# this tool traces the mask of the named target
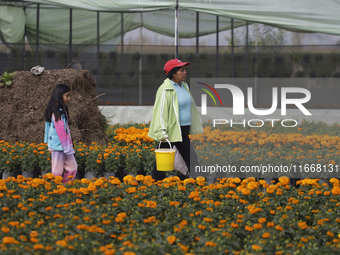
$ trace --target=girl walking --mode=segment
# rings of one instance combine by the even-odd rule
[[[44,142],[48,144],[49,151],[51,151],[52,165],[52,173],[56,176],[63,176],[63,184],[67,183],[71,174],[74,178],[77,172],[77,164],[74,156],[75,152],[74,150],[68,123],[69,121],[69,114],[67,106],[70,100],[70,88],[64,84],[58,84],[54,89],[45,112],[45,137]]]

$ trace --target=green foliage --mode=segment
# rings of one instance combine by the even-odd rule
[[[12,83],[12,77],[14,76],[15,72],[14,73],[10,73],[4,72],[0,79],[0,86],[10,86]]]
[[[95,145],[94,143],[94,145],[89,147],[89,150],[88,155],[86,159],[86,165],[85,170],[87,171],[91,171],[96,174],[101,174],[104,168],[104,165],[105,161],[103,160],[103,156],[104,152],[102,147],[99,145]]]
[[[31,173],[35,170],[39,168],[39,162],[37,152],[33,146],[27,143],[23,143],[22,145],[25,145],[22,148],[21,165],[21,169],[27,172],[31,172]]]

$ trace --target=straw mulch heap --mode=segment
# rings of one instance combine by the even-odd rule
[[[106,143],[108,140],[104,131],[103,124],[104,117],[101,113],[98,108],[95,89],[96,85],[96,81],[87,70],[62,69],[60,70],[45,70],[41,75],[37,76],[28,71],[17,71],[13,77],[13,83],[8,88],[0,87],[0,140],[10,141],[24,141],[38,143],[44,142],[44,132],[45,122],[44,113],[53,90],[57,84],[62,83],[68,85],[71,89],[71,99],[68,106],[70,115],[70,128],[73,141],[89,143],[96,142],[102,144]]]

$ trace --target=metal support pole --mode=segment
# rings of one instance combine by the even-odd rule
[[[40,5],[38,2],[37,6],[36,21],[36,59],[35,64],[38,65],[39,51],[39,31],[40,15]]]
[[[199,69],[199,12],[196,12],[196,77],[198,77]]]
[[[97,83],[99,88],[100,80],[100,55],[99,57],[100,53],[100,12],[97,12]]]
[[[124,13],[121,13],[121,69],[123,73],[124,67]]]
[[[219,73],[218,71],[219,67],[219,16],[216,16],[216,77],[218,77]]]
[[[233,17],[231,20],[231,53],[232,69],[232,78],[234,78],[234,32],[233,27],[234,29],[233,25],[234,27],[233,21]]]
[[[70,29],[69,34],[69,60],[70,64],[72,61],[72,57],[73,59],[72,54],[72,22],[73,24],[72,17],[72,7],[70,10],[70,18],[69,31]]]
[[[248,20],[246,23],[246,78],[248,78],[248,63],[249,53],[248,53],[249,51],[248,50],[249,44],[248,40],[249,42],[249,33]]]
[[[25,41],[26,35],[26,30],[27,28],[25,23],[24,34],[24,40],[22,48],[22,61],[21,66],[22,70],[25,70],[26,66],[26,53],[25,49],[26,39]],[[25,17],[26,15],[26,6],[24,6],[23,11],[24,9]]]
[[[142,47],[143,43],[142,38],[142,32],[143,22],[142,11],[140,14],[140,50],[139,67],[139,105],[143,104],[142,103]]]
[[[175,15],[175,58],[178,59],[178,46],[179,42],[178,31],[178,0],[176,0]]]
[[[254,86],[254,106],[256,106],[258,102],[258,86],[257,82],[258,64],[259,59],[258,50],[258,23],[255,23],[255,50],[256,54],[255,65],[255,69]]]

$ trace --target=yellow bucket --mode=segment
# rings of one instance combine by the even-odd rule
[[[157,149],[155,150],[156,156],[156,166],[158,171],[170,171],[174,170],[174,166],[175,154],[176,150],[172,149],[171,146],[170,142],[167,140],[170,145],[170,148],[164,149]]]

